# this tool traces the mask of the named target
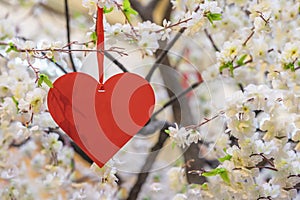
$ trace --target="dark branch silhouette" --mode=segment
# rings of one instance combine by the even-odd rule
[[[71,38],[70,34],[71,36],[70,22],[70,18],[69,11],[68,0],[65,0],[65,13],[66,21],[67,37],[68,42],[69,46],[68,44],[68,49],[71,50]],[[75,73],[77,71],[75,65],[73,58],[72,52],[70,50],[69,56],[72,68]]]
[[[128,71],[124,66],[123,64],[119,62],[119,61],[106,51],[104,51],[104,55],[110,60],[124,72],[128,72]]]
[[[182,34],[186,29],[187,28],[181,28],[179,31],[171,41],[167,44],[166,48],[162,50],[160,54],[158,56],[155,62],[151,68],[145,79],[149,82],[155,70],[159,65],[161,62],[162,64],[163,59],[165,59],[169,51],[174,45],[180,37]]]
[[[208,32],[207,29],[204,29],[205,34],[210,41],[215,51],[219,52],[220,51],[216,44],[215,43],[212,37]]]
[[[168,102],[163,105],[162,108],[161,108],[154,113],[151,118],[152,119],[154,118],[165,109],[169,106],[171,105],[180,98],[184,96],[191,91],[199,86],[202,82],[202,81],[195,83],[191,85],[191,86],[184,90],[179,94],[177,95],[173,95]]]
[[[141,173],[138,174],[138,177],[136,182],[132,188],[127,199],[128,200],[136,200],[141,189],[144,183],[145,183],[151,169],[160,151],[168,137],[168,136],[165,132],[166,129],[172,125],[169,123],[165,123],[164,127],[161,130],[159,136],[159,138],[155,145],[152,147],[150,152],[141,170]]]
[[[55,63],[55,66],[59,68],[64,74],[65,74],[69,73],[64,69],[64,67],[55,61],[47,57],[47,60],[53,63],[54,65]],[[42,54],[44,57],[46,55],[43,51]]]

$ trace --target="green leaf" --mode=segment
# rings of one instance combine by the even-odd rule
[[[97,33],[96,32],[92,32],[92,35],[91,33],[90,37],[94,44],[96,44],[97,40]]]
[[[163,131],[167,134],[170,134],[171,131],[167,129],[166,129]]]
[[[232,156],[228,154],[224,156],[225,157],[219,158],[217,159],[221,162],[227,161],[225,160],[229,160],[233,157]]]
[[[18,52],[17,48],[14,43],[11,42],[7,44],[9,45],[9,46],[7,50],[6,49],[6,53],[8,53],[12,51],[14,51]]]
[[[230,181],[227,170],[219,174],[221,178],[222,178],[225,183],[230,184]]]
[[[213,13],[209,12],[206,14],[205,15],[210,22],[212,25],[214,21],[217,21],[222,20],[222,14],[218,13]]]
[[[201,187],[203,190],[207,190],[208,188],[208,184],[207,183],[203,183],[201,186]]]
[[[17,110],[18,113],[19,111],[19,106],[18,108],[19,103],[13,95],[12,97],[11,97],[16,106]]]
[[[48,87],[53,88],[53,84],[49,78],[47,76],[47,79],[44,79],[44,82]]]
[[[230,74],[232,77],[234,76],[233,71],[234,70],[233,63],[232,62],[228,62],[219,67],[219,71],[221,74],[223,70],[227,68],[229,68]]]
[[[240,66],[244,65],[244,62],[247,56],[247,54],[245,54],[242,56],[241,57],[237,62],[238,65]]]
[[[213,23],[213,21],[209,15],[207,15],[207,19],[209,20],[212,25]]]
[[[12,97],[11,97],[13,101],[16,105],[17,107],[19,103],[13,95]]]
[[[104,6],[103,10],[104,14],[106,14],[112,12],[114,8],[112,7],[111,6],[108,10],[106,6]]]
[[[55,63],[56,63],[56,60],[54,56],[52,56],[51,60]]]
[[[222,14],[218,13],[210,13],[210,15],[213,21],[223,20],[222,19]]]
[[[53,84],[47,75],[43,74],[40,74],[38,82],[38,86],[41,87],[43,82],[48,86],[48,87],[53,88]]]
[[[203,176],[207,177],[210,176],[214,176],[224,172],[225,171],[227,170],[224,168],[216,168],[214,169],[210,170],[212,171],[203,172],[202,175]]]
[[[218,175],[219,171],[218,173],[219,169],[218,171],[219,168],[217,168],[210,171],[204,172],[203,171],[202,176],[208,177],[211,176],[215,176]]]
[[[291,71],[295,71],[294,63],[287,63],[289,64],[284,64],[283,68],[286,70],[290,69]]]
[[[128,21],[130,21],[130,16],[131,14],[136,15],[139,13],[132,8],[129,0],[124,0],[123,5],[123,11]]]
[[[209,177],[209,176],[213,176],[220,175],[220,176],[224,182],[228,183],[229,184],[230,184],[230,180],[228,175],[228,171],[224,168],[216,168],[212,170],[207,172],[202,173],[202,176]]]
[[[131,6],[130,1],[128,0],[124,0],[123,3],[123,8],[125,9],[126,8],[130,8]]]
[[[224,69],[229,68],[229,63],[230,62],[226,63],[219,67],[219,72],[222,73]]]
[[[44,77],[42,73],[39,77],[37,84],[38,84],[38,87],[41,87],[44,80]]]

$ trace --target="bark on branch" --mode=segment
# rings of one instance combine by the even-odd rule
[[[141,173],[138,174],[137,180],[133,187],[132,188],[127,199],[128,200],[136,200],[141,189],[144,183],[145,183],[151,169],[160,151],[168,137],[168,136],[165,132],[165,130],[172,124],[168,123],[165,123],[164,127],[162,128],[160,132],[158,141],[156,143],[151,149],[151,153],[149,153],[149,154],[144,165],[141,170]]]

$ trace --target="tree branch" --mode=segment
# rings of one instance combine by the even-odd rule
[[[70,45],[68,45],[68,49],[71,50],[71,36],[70,38],[71,33],[70,26],[70,18],[69,13],[68,0],[65,0],[65,10],[66,24],[67,34],[67,38],[68,42]],[[72,54],[72,52],[70,52],[69,55],[70,60],[73,71],[75,72],[77,71],[75,65]]]
[[[77,154],[90,164],[94,163],[93,162],[91,158],[86,154],[85,153],[80,147],[69,138],[69,136],[65,135],[66,134],[61,131],[60,131],[58,127],[56,128],[54,128],[48,127],[48,129],[44,131],[48,133],[57,133],[59,136],[59,140],[61,140],[64,144],[69,145],[72,147]]]
[[[124,66],[123,64],[122,64],[115,58],[110,54],[108,52],[104,51],[104,55],[109,59],[116,65],[124,72],[128,72],[128,71]]]
[[[138,134],[145,135],[153,134],[155,131],[161,127],[163,127],[166,122],[164,121],[160,121],[155,119],[157,115],[169,106],[176,102],[176,101],[184,96],[189,92],[198,87],[202,82],[202,79],[201,81],[193,84],[189,87],[177,95],[173,95],[168,102],[163,105],[159,110],[152,114],[152,115],[149,121],[138,133]]]
[[[186,29],[185,27],[184,27],[179,30],[179,31],[175,36],[167,45],[161,52],[157,57],[157,58],[155,62],[151,68],[149,72],[145,78],[149,82],[155,70],[167,55],[169,51],[174,45],[180,37],[182,34]]]
[[[194,160],[188,167],[187,165],[185,170],[188,183],[192,183],[201,184],[205,181],[205,177],[200,177],[195,174],[188,173],[189,171],[196,170],[203,168],[205,163],[199,157],[200,148],[198,144],[192,143],[184,152],[184,159],[187,164],[190,160]],[[191,109],[188,100],[184,95],[182,98],[176,100],[172,105],[173,113],[175,122],[184,126],[187,126],[191,124],[194,124],[194,120],[192,116]],[[170,73],[170,70],[166,69],[166,67],[160,67],[159,69],[166,87],[169,88],[168,91],[169,96],[172,97],[174,93],[178,93],[182,88],[179,81],[179,77],[177,73]],[[162,59],[162,66],[171,66],[169,59],[166,55]],[[168,21],[170,18],[170,14],[171,6],[169,5],[168,10],[165,17]],[[187,29],[182,27],[181,31],[182,33]],[[160,53],[156,52],[157,57],[160,58]],[[162,42],[160,46],[165,46]],[[195,11],[196,11],[200,8],[198,7]]]
[[[180,98],[181,98],[191,91],[199,86],[203,81],[202,80],[198,82],[191,85],[191,86],[184,90],[180,93],[177,95],[173,95],[168,102],[163,105],[162,108],[161,108],[154,113],[151,117],[151,119],[153,119],[161,112],[166,108],[174,103]]]
[[[171,100],[172,107],[174,116],[175,122],[180,123],[185,126],[189,125],[194,123],[192,117],[191,111],[187,100],[184,95],[179,99],[177,98],[173,100],[172,97],[176,94],[180,94],[181,86],[178,80],[179,80],[178,74],[171,73],[163,67],[159,67],[164,82],[168,89],[167,91]],[[193,159],[195,161],[186,167],[186,173],[187,179],[189,183],[202,183],[205,181],[205,177],[199,177],[198,175],[187,173],[191,170],[201,169],[205,163],[200,159],[198,155],[200,150],[198,145],[192,144],[184,153],[184,158],[186,162]],[[149,81],[155,70],[160,64],[164,64],[161,66],[170,66],[170,62],[167,56],[168,52],[179,38],[186,28],[182,28],[173,39],[165,48],[165,50],[157,51],[155,54],[157,58],[156,62],[154,64],[145,78]],[[128,199],[136,199],[141,188],[147,177],[149,173],[145,173],[145,171],[141,171],[134,186],[131,190]],[[154,162],[156,157],[153,159],[147,159],[142,170],[145,170],[145,166],[152,166]],[[164,18],[169,19],[170,17],[172,7],[169,4]],[[160,132],[160,139],[166,134],[164,132]],[[161,47],[165,45],[162,41],[160,44]],[[151,124],[151,120],[149,123]]]
[[[10,147],[20,147],[24,145],[28,142],[29,142],[31,138],[29,137],[24,140],[18,143],[17,144],[14,140],[10,145]]]
[[[208,32],[207,29],[204,29],[204,31],[207,37],[210,41],[215,51],[219,52],[220,51],[218,47],[216,45],[212,37]]]
[[[171,125],[171,124],[166,122],[164,126],[161,130],[159,136],[159,138],[155,145],[151,148],[151,152],[148,156],[145,163],[142,168],[141,171],[142,172],[138,174],[137,180],[133,187],[132,188],[127,199],[128,200],[136,200],[141,189],[144,183],[145,183],[151,169],[160,151],[168,137],[168,136],[165,132],[165,130],[169,128]]]
[[[65,74],[69,73],[62,67],[64,66],[62,66],[55,61],[47,57],[47,61],[48,60],[54,64],[55,64],[55,66],[59,68],[64,74]],[[46,55],[43,51],[42,54],[44,57]]]
[[[166,122],[167,121],[163,121],[154,119],[153,120],[149,120],[149,122],[137,133],[144,136],[150,135],[154,133],[158,130],[162,128]]]

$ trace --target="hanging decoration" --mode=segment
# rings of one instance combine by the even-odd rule
[[[97,41],[97,57],[99,77],[98,81],[89,75],[81,72],[77,72],[69,73],[58,78],[54,83],[48,94],[48,108],[51,115],[60,128],[65,131],[78,146],[100,167],[101,167],[141,129],[149,120],[154,108],[155,98],[153,90],[148,81],[138,75],[127,72],[114,75],[104,82],[104,39],[103,16],[103,8],[98,8],[96,25]]]

